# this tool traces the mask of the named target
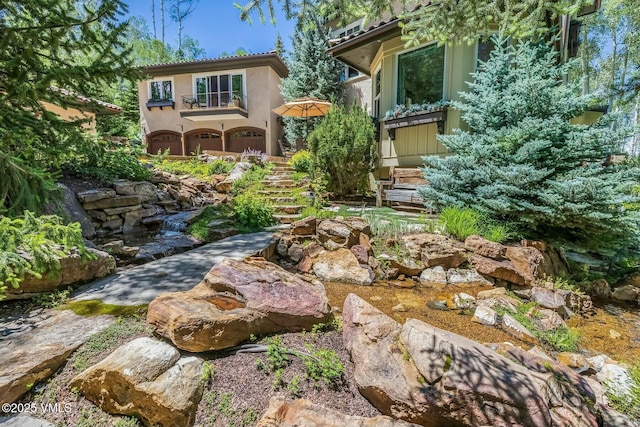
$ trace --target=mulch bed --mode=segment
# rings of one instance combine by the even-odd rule
[[[266,360],[266,354],[240,354],[209,360],[214,366],[213,380],[206,387],[203,399],[198,409],[196,426],[225,427],[232,425],[235,427],[255,425],[251,421],[256,414],[258,418],[264,413],[272,396],[283,396],[289,399],[302,398],[349,415],[372,417],[381,414],[359,393],[353,377],[354,366],[343,344],[341,331],[331,331],[324,333],[312,334],[288,333],[280,335],[284,347],[305,351],[305,343],[310,343],[317,349],[326,349],[335,351],[345,368],[345,382],[335,390],[323,382],[315,384],[305,378],[305,367],[299,358],[290,355],[291,364],[284,371],[283,379],[285,384],[290,384],[296,375],[300,380],[296,397],[285,386],[275,389],[273,385],[275,377],[274,373],[258,369],[256,359]],[[230,408],[228,411],[226,401],[230,401]],[[263,339],[259,344],[267,344]]]
[[[321,381],[316,383],[306,378],[304,363],[297,357],[289,355],[291,363],[284,369],[282,377],[284,384],[279,387],[274,387],[275,374],[267,369],[258,369],[256,359],[268,360],[266,353],[229,355],[222,352],[195,354],[214,366],[213,376],[206,385],[203,397],[198,408],[195,425],[205,427],[254,426],[264,413],[272,396],[283,396],[290,400],[302,398],[349,415],[372,417],[381,414],[359,393],[353,377],[354,366],[343,344],[341,331],[316,332],[280,334],[283,347],[306,352],[305,343],[311,343],[315,349],[334,350],[345,368],[344,382],[337,387],[332,387]],[[42,403],[60,404],[61,409],[67,404],[70,410],[43,414],[37,413],[32,414],[47,420],[57,426],[116,427],[126,427],[143,426],[140,421],[130,417],[112,416],[102,411],[76,391],[70,389],[67,384],[81,371],[74,367],[74,354],[65,366],[48,381],[37,385],[32,392],[23,398],[21,402],[35,402],[39,408]],[[119,338],[116,344],[85,361],[88,367],[104,358],[117,348],[140,336],[148,336],[149,332],[136,332],[129,336]],[[127,318],[126,322],[141,325],[145,324],[144,319]],[[288,386],[295,377],[299,380],[297,387]],[[269,337],[256,342],[267,345]]]

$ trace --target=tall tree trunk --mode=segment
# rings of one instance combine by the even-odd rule
[[[620,80],[620,83],[618,91],[618,104],[620,105],[622,102],[622,100],[625,90],[626,77],[628,65],[629,49],[625,49],[623,62]]]
[[[156,23],[155,4],[155,0],[151,0],[152,2],[152,19],[153,31],[153,35],[154,39],[157,39],[157,28]]]
[[[590,61],[588,49],[588,29],[586,25],[582,26],[583,37],[581,53],[582,70],[583,78],[583,95],[590,94],[590,76],[589,63]]]
[[[164,45],[165,42],[165,9],[164,4],[165,0],[160,0],[161,20],[161,40]]]
[[[617,53],[618,45],[617,36],[617,32],[616,23],[612,27],[612,38],[613,46],[612,57],[610,78],[608,90],[609,106],[610,111],[614,111],[613,110],[615,75],[617,64]]]
[[[631,155],[636,156],[640,155],[640,136],[637,132],[633,134],[632,143],[632,151]],[[639,118],[640,108],[640,93],[636,97],[636,101],[634,111],[634,123],[633,121],[634,126],[638,126],[640,117]]]

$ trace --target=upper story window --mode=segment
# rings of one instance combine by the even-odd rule
[[[338,37],[341,38],[350,35],[359,31],[360,31],[361,27],[359,24],[349,28],[345,29],[341,31],[338,33]]]
[[[397,67],[398,72],[397,77],[397,104],[406,105],[421,103],[431,103],[439,101],[443,99],[444,91],[444,73],[445,51],[444,46],[440,46],[433,44],[428,46],[416,49],[399,55]]]
[[[194,98],[197,102],[198,106],[202,108],[216,108],[225,107],[232,105],[244,107],[244,74],[235,73],[231,74],[226,74],[203,76],[195,77],[195,91]]]
[[[346,65],[342,72],[340,78],[341,81],[343,81],[357,77],[360,75],[360,72],[354,68]]]
[[[373,115],[376,119],[381,117],[381,110],[380,112],[381,104],[381,70],[378,70],[374,75],[374,81],[373,90],[374,102]]]
[[[481,61],[484,62],[489,61],[491,53],[495,47],[495,44],[493,38],[489,38],[485,40],[482,39],[478,40],[477,47],[477,55],[476,68]]]
[[[173,94],[173,81],[169,79],[164,80],[153,80],[149,82],[149,91],[150,101],[166,101],[174,99]]]

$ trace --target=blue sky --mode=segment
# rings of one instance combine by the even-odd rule
[[[291,45],[290,37],[294,31],[295,21],[287,21],[282,11],[278,8],[276,18],[276,27],[269,20],[264,24],[260,23],[258,16],[254,16],[253,25],[239,20],[239,10],[234,7],[233,0],[200,0],[194,13],[186,19],[184,33],[199,41],[201,46],[206,50],[206,57],[217,57],[223,52],[231,53],[241,47],[253,53],[260,53],[273,50],[278,32],[281,34],[286,49],[290,49]],[[129,15],[143,17],[147,22],[151,31],[152,21],[152,0],[125,0],[129,8]],[[177,42],[177,24],[169,21],[169,13],[165,10],[165,21],[170,24],[165,31],[165,41],[175,46]],[[159,38],[160,34],[159,0],[156,0],[156,19]],[[242,5],[244,0],[235,0]],[[171,0],[165,0],[166,4]]]

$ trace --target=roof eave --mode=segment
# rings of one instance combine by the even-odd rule
[[[221,71],[226,69],[243,68],[250,68],[262,66],[269,66],[282,78],[287,77],[288,73],[288,69],[280,57],[277,54],[270,53],[266,54],[261,54],[212,59],[179,63],[153,65],[141,67],[146,74],[153,76],[157,76],[187,73],[194,73],[212,71]]]
[[[399,25],[400,19],[394,19],[378,27],[346,40],[338,43],[330,47],[327,52],[344,63],[369,76],[371,72],[369,67],[364,67],[363,65],[350,60],[344,57],[344,54],[366,46],[371,46],[372,42],[380,44],[383,42],[401,35],[401,29]]]

